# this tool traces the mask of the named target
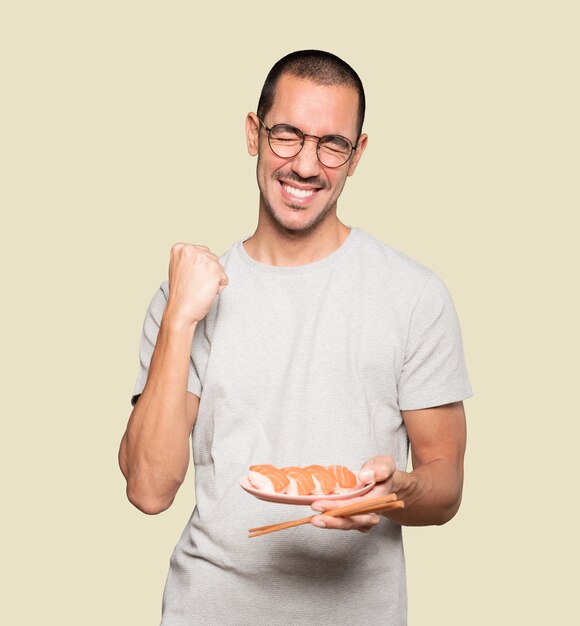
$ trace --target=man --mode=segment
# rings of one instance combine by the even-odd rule
[[[248,153],[258,157],[259,217],[255,234],[219,258],[203,246],[176,244],[171,250],[169,279],[154,296],[146,316],[140,353],[141,368],[134,392],[134,406],[119,453],[130,502],[146,513],[156,514],[170,506],[187,470],[191,434],[196,482],[196,507],[172,558],[163,604],[163,626],[194,624],[241,625],[366,624],[371,620],[393,625],[406,624],[406,597],[401,525],[443,524],[453,517],[459,506],[462,488],[465,422],[462,400],[472,395],[464,364],[459,326],[446,288],[432,272],[337,218],[337,202],[348,176],[353,176],[368,142],[362,130],[365,104],[363,86],[352,68],[332,54],[305,50],[280,59],[267,77],[257,110],[246,117]],[[365,499],[394,492],[406,502],[403,510],[336,519],[322,512],[350,501],[316,502],[313,525],[327,529],[301,528],[247,540],[247,528],[293,517],[282,505],[255,500],[238,486],[251,464],[272,463],[276,465],[340,464],[359,469],[362,482],[377,481]],[[412,450],[413,470],[406,473],[408,444]]]

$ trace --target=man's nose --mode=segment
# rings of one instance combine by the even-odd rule
[[[318,139],[311,137],[304,137],[304,144],[301,150],[292,160],[292,168],[297,174],[303,178],[307,178],[318,175],[320,171],[320,162],[318,159],[317,153]]]

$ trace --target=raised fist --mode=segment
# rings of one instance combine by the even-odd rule
[[[177,243],[172,246],[170,255],[169,274],[169,294],[166,313],[174,319],[184,323],[197,323],[207,315],[216,297],[221,293],[228,283],[228,279],[216,255],[204,246],[182,243]]]

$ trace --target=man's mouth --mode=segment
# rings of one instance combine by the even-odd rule
[[[281,186],[286,193],[294,197],[299,199],[303,199],[308,198],[314,195],[318,191],[314,188],[308,189],[302,189],[292,186],[287,183],[280,181]]]

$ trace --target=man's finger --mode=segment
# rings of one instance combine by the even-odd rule
[[[336,517],[332,516],[318,515],[313,518],[311,523],[316,526],[322,528],[341,530],[358,530],[362,528],[372,528],[378,524],[381,518],[379,514],[374,512],[366,514],[357,515],[350,517]]]
[[[217,290],[218,295],[222,293],[222,292],[229,283],[229,279],[228,278],[224,273],[218,285],[218,292]]]
[[[313,510],[322,512],[325,511],[330,510],[344,506],[348,506],[362,501],[364,499],[360,498],[343,499],[339,500],[334,500],[316,501],[312,503],[311,507]]]
[[[379,482],[385,481],[393,474],[396,468],[394,459],[391,457],[386,456],[382,457],[376,457],[366,464],[362,468],[358,475],[360,481],[367,484],[374,481]]]

